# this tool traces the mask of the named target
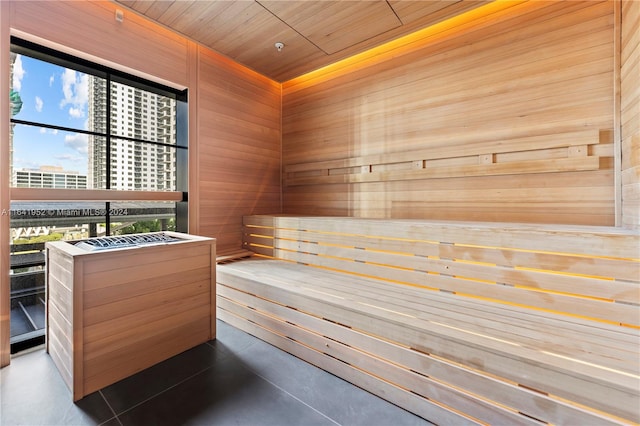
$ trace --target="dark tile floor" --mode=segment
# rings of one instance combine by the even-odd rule
[[[100,424],[112,426],[151,425],[363,425],[371,426],[428,425],[426,421],[237,329],[218,321],[218,339],[197,347],[86,397],[74,405],[70,394],[48,355],[40,348],[14,357],[10,366],[0,370],[0,425],[91,425]]]

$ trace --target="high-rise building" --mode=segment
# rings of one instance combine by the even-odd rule
[[[10,122],[9,147],[10,153],[9,151],[10,176],[13,176],[13,154],[14,150],[13,146],[14,132],[14,128],[15,124],[11,123]],[[13,92],[13,84],[14,66],[17,56],[17,54],[13,52],[10,52],[9,65],[9,77],[10,87]],[[10,115],[12,116],[15,114],[13,110]]]
[[[109,117],[107,117],[107,99],[106,80],[93,76],[89,76],[89,131],[105,133],[109,124],[111,133],[110,152],[107,153],[105,137],[90,136],[88,146],[88,180],[90,188],[101,189],[106,188],[107,176],[107,155],[110,163],[110,188],[121,190],[144,190],[153,191],[174,190],[176,186],[176,160],[174,148],[131,140],[135,139],[175,145],[175,115],[176,101],[172,99],[134,87],[111,81]]]

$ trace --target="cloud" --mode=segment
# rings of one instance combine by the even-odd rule
[[[22,65],[21,55],[17,55],[13,67],[13,79],[12,84],[13,90],[17,91],[21,91],[21,86],[22,80],[26,72]]]
[[[49,79],[49,87],[52,87],[55,80],[55,76],[53,75],[51,75]]]
[[[80,118],[84,116],[84,111],[78,108],[69,107],[69,115],[74,118]]]
[[[74,150],[82,154],[88,154],[88,137],[87,135],[75,133],[76,134],[70,134],[65,136],[64,144],[65,146]]]
[[[72,118],[79,118],[84,117],[88,101],[88,75],[69,69],[65,69],[61,76],[63,98],[60,103],[60,109],[70,105],[68,112]]]
[[[14,158],[14,169],[16,170],[27,169],[39,169],[40,165],[41,164],[32,160],[28,160],[21,158]]]
[[[43,134],[47,134],[47,133],[52,135],[56,135],[58,134],[58,130],[56,129],[49,129],[42,127],[44,128],[40,128],[40,133]]]
[[[86,162],[86,157],[76,155],[68,154],[61,154],[59,155],[55,155],[54,158],[58,160],[74,162]]]
[[[36,96],[35,99],[35,107],[37,112],[42,112],[43,106],[43,100],[38,96]]]

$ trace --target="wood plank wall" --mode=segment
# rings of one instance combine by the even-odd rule
[[[614,2],[510,2],[510,8],[495,11],[490,17],[429,33],[405,46],[327,74],[314,74],[283,83],[283,209],[285,213],[371,217],[413,218],[600,225],[615,225],[613,120],[614,54]]]
[[[165,82],[174,87],[183,88],[189,85],[188,41],[132,13],[126,13],[124,22],[118,23],[115,19],[115,5],[107,1],[89,2],[32,2],[10,1],[12,10],[10,25],[13,33],[19,35],[23,33],[32,41],[41,42],[54,48],[127,71],[133,71],[138,75],[160,82]]]
[[[190,178],[190,233],[217,238],[218,250],[241,247],[242,215],[280,212],[280,109],[281,89],[279,85],[137,15],[121,6],[107,1],[85,2],[44,2],[0,1],[1,32],[0,57],[9,58],[9,38],[11,34],[181,89],[189,88]],[[8,262],[9,216],[0,218],[1,291],[0,326],[1,365],[9,364],[9,297]],[[0,169],[8,171],[8,105],[1,104]],[[0,181],[0,208],[9,210],[8,175],[2,174]],[[4,98],[8,97],[8,76],[3,72],[1,81]],[[123,24],[115,21],[115,8],[125,9]]]
[[[216,236],[219,254],[229,249],[242,247],[242,217],[247,211],[267,213],[280,210],[280,160],[281,152],[280,135],[281,93],[280,84],[245,69],[229,60],[225,60],[205,48],[200,48],[198,99],[199,141],[207,141],[200,144],[198,153],[199,233],[206,236]]]
[[[10,337],[10,279],[9,275],[10,263],[10,248],[8,244],[10,236],[9,229],[9,216],[6,212],[10,209],[9,187],[9,173],[4,171],[9,169],[10,158],[9,145],[7,141],[10,130],[9,121],[10,112],[8,102],[0,102],[0,172],[0,221],[0,242],[8,242],[0,243],[0,367],[8,365],[10,361],[10,349],[9,345]],[[9,4],[5,2],[0,2],[0,56],[4,58],[9,58],[9,15],[10,11]],[[0,74],[0,99],[8,99],[10,86],[9,73],[4,69]],[[0,63],[4,68],[5,60],[3,59]]]
[[[621,61],[621,111],[622,165],[622,194],[623,226],[634,229],[640,229],[640,1],[627,0],[622,2]]]

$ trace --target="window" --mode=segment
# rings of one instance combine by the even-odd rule
[[[15,188],[11,206],[11,333],[12,351],[27,341],[36,341],[43,336],[44,241],[55,239],[81,239],[94,236],[163,230],[187,231],[187,97],[186,93],[12,37],[9,67],[11,83],[11,113],[10,138],[11,186]],[[84,191],[82,203],[66,199],[69,189]],[[45,203],[29,196],[39,187],[38,199],[42,199],[43,190],[52,195]],[[126,191],[127,195],[104,199],[106,192],[97,190],[111,190],[110,194]]]

